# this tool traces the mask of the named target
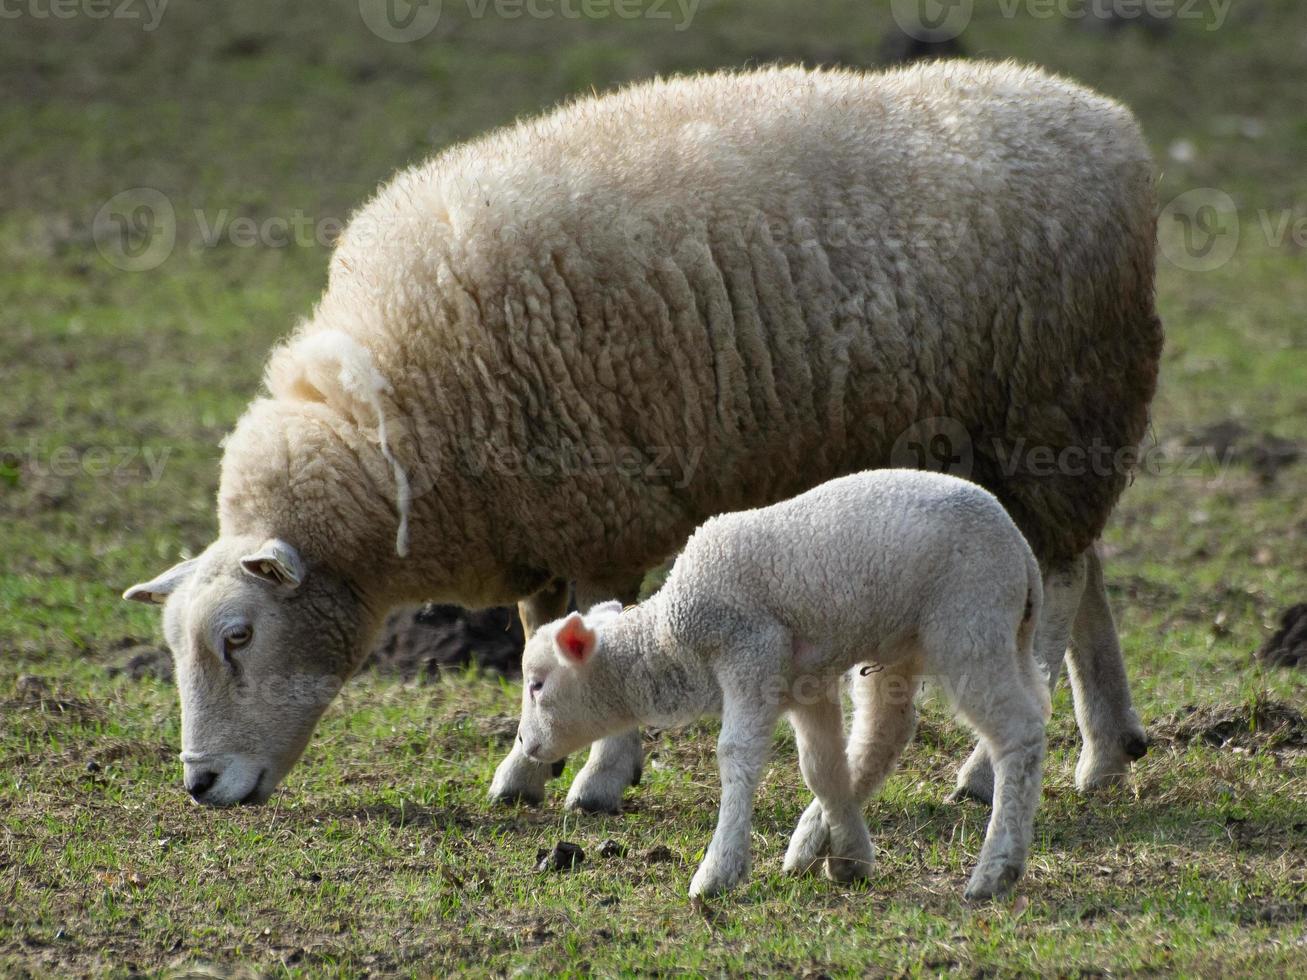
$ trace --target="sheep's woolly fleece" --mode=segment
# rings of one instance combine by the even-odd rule
[[[1121,105],[1045,73],[1007,64],[926,63],[882,74],[785,68],[654,81],[574,104],[452,149],[400,175],[350,222],[332,261],[328,290],[314,313],[271,358],[267,397],[254,402],[227,442],[220,494],[222,534],[264,533],[291,541],[310,559],[368,579],[389,598],[434,595],[472,604],[520,598],[552,575],[621,582],[672,553],[708,515],[777,501],[839,474],[890,463],[895,440],[919,419],[952,418],[972,439],[972,476],[1002,499],[1042,559],[1079,554],[1097,537],[1129,474],[1121,465],[1030,467],[1070,448],[1095,456],[1133,448],[1144,433],[1162,340],[1153,302],[1155,208],[1152,163],[1134,120]]]

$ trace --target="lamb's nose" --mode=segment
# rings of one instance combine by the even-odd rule
[[[199,802],[204,795],[215,783],[218,777],[217,773],[210,771],[205,771],[196,775],[193,780],[188,780],[186,784],[187,791],[195,801]]]

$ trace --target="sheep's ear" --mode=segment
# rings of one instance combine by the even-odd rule
[[[180,587],[193,572],[199,559],[189,559],[174,566],[151,581],[135,585],[123,592],[123,599],[153,604],[164,604],[169,596]]]
[[[296,590],[302,583],[306,574],[304,562],[296,549],[289,544],[279,539],[269,539],[255,552],[241,558],[241,564],[245,573],[289,590]]]
[[[587,663],[594,652],[597,638],[595,632],[587,626],[579,613],[573,612],[563,622],[555,635],[555,645],[564,662],[579,665]]]

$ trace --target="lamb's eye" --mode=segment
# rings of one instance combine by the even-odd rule
[[[543,681],[539,680],[532,680],[528,686],[528,690],[531,695],[535,695],[541,691],[544,685]]]
[[[245,647],[252,641],[252,629],[247,625],[240,625],[232,628],[225,632],[223,639],[224,643],[224,655]]]

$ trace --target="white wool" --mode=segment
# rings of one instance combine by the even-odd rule
[[[399,519],[396,541],[396,553],[402,558],[408,556],[409,520],[412,498],[411,485],[406,471],[389,446],[386,415],[381,395],[393,393],[393,387],[377,368],[370,352],[347,334],[338,330],[325,330],[307,335],[299,345],[308,364],[316,357],[339,364],[338,377],[344,391],[367,403],[377,416],[378,436],[381,452],[391,468],[396,485],[396,503]]]

